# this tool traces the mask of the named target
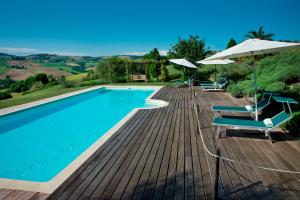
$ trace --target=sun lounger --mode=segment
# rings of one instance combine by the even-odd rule
[[[202,87],[209,86],[207,87],[211,86],[214,86],[218,84],[222,84],[228,80],[225,78],[221,78],[218,82],[214,82],[206,81],[199,82],[199,83],[200,88],[202,85]]]
[[[298,104],[298,102],[293,99],[289,98],[273,96],[274,100],[278,102],[283,104],[283,111],[271,118],[267,118],[262,121],[259,121],[244,119],[229,118],[215,117],[212,123],[215,126],[217,126],[216,137],[220,137],[220,128],[223,127],[232,127],[238,129],[256,130],[263,131],[272,143],[271,135],[270,137],[270,131],[291,119],[293,117],[292,112],[290,105],[290,103]],[[287,104],[287,110],[285,104]]]
[[[245,106],[212,106],[212,111],[219,113],[222,112],[232,112],[243,113],[247,113],[251,114],[251,115],[255,113],[255,106],[253,105],[247,105]],[[266,107],[271,103],[271,98],[273,94],[274,93],[263,93],[262,99],[258,102],[257,106],[257,110],[260,111],[264,109]]]
[[[225,90],[225,86],[228,84],[228,80],[223,80],[221,84],[218,83],[214,85],[208,85],[200,86],[203,91],[221,91]]]

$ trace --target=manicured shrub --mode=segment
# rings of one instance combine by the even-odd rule
[[[160,76],[159,80],[160,78],[160,81],[164,82],[168,81],[168,73],[166,68],[162,63],[161,67],[161,71]]]
[[[11,94],[9,92],[5,91],[6,92],[0,92],[0,100],[2,100],[12,98]]]

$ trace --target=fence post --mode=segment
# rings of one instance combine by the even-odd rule
[[[215,175],[214,190],[214,199],[217,200],[218,198],[218,193],[219,177],[219,166],[220,158],[218,157],[216,157],[216,168]],[[220,156],[220,149],[217,149],[217,156]]]

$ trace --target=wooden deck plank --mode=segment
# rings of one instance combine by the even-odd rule
[[[149,140],[147,142],[143,142],[139,149],[138,150],[134,158],[130,163],[129,167],[124,167],[124,175],[119,174],[121,175],[116,174],[116,180],[112,180],[109,184],[113,186],[109,189],[106,189],[105,193],[100,197],[106,199],[106,198],[119,199],[121,198],[123,192],[132,176],[133,171],[135,170],[138,163],[143,155],[144,152],[147,146],[152,145],[156,138],[155,134],[152,134],[151,132],[157,124],[158,123],[154,124],[149,123],[150,127],[149,130],[145,130],[143,131],[150,133],[148,134],[147,134]],[[172,111],[172,107],[170,107],[165,109],[165,113],[161,110],[160,114],[163,114],[161,118],[166,118],[167,113],[171,111]],[[157,122],[161,121],[158,118]],[[109,195],[113,194],[113,196],[112,197]]]
[[[141,143],[145,137],[145,135],[141,132],[146,128],[147,128],[148,124],[142,124],[140,128],[134,134],[134,138],[130,141],[128,145],[124,146],[123,150],[122,151],[118,151],[120,155],[118,156],[116,160],[113,159],[109,160],[107,165],[102,169],[98,175],[94,180],[95,180],[93,185],[90,184],[88,188],[82,195],[83,198],[95,197],[100,196],[106,187],[110,180],[114,175],[123,163],[124,161],[127,163],[130,161],[133,155],[128,153],[133,152],[134,155],[134,153],[138,148]]]
[[[131,177],[128,184],[127,185],[124,192],[123,191],[122,199],[131,199],[132,195],[139,180],[141,176],[143,170],[149,157],[151,150],[154,144],[154,141],[153,143],[149,143],[149,144],[146,148],[142,157],[138,163],[137,164],[136,168]],[[157,135],[158,134],[151,133],[155,136],[154,140],[156,139]],[[154,132],[157,133],[157,132],[158,131]]]
[[[127,122],[48,198],[51,199],[212,199],[214,193],[213,184],[215,173],[215,159],[205,151],[203,144],[214,154],[219,147],[222,156],[242,162],[259,165],[294,170],[298,170],[300,166],[300,160],[296,159],[300,151],[300,145],[289,136],[280,136],[281,141],[272,145],[260,134],[250,134],[244,131],[232,130],[227,131],[228,135],[218,139],[214,138],[214,128],[211,124],[213,116],[210,105],[246,105],[242,100],[237,100],[224,93],[216,92],[203,92],[197,87],[192,89],[197,92],[195,102],[199,107],[200,133],[196,115],[193,109],[192,90],[188,88],[171,88],[165,87],[153,97],[170,102],[169,106],[161,109],[139,111]],[[218,197],[224,199],[299,199],[300,178],[298,175],[281,174],[239,164],[221,160],[220,165],[219,190]],[[47,199],[47,194],[1,189],[0,194],[0,199]],[[204,138],[204,144],[202,143],[201,134]],[[235,112],[228,115],[236,116]]]

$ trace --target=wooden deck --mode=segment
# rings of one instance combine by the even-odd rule
[[[137,113],[52,194],[47,199],[212,199],[214,194],[213,184],[215,171],[215,159],[205,152],[200,134],[202,134],[204,143],[211,152],[215,153],[218,147],[222,156],[243,162],[274,168],[300,170],[300,143],[293,138],[283,134],[277,134],[275,138],[278,142],[271,144],[262,133],[252,133],[235,130],[227,131],[227,136],[214,140],[214,128],[211,124],[213,114],[210,110],[211,104],[223,104],[237,105],[238,103],[224,93],[209,92],[203,93],[197,88],[192,88],[196,95],[195,103],[200,107],[199,117],[200,129],[199,132],[196,114],[193,107],[192,92],[189,88],[164,88],[153,97],[170,102],[168,107],[150,110],[142,110]],[[218,199],[300,199],[300,175],[282,173],[264,170],[221,160],[218,193]],[[31,192],[0,190],[0,199],[45,199],[48,195]]]

